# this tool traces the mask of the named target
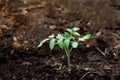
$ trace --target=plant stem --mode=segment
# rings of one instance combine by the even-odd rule
[[[70,63],[71,63],[70,59],[70,55],[67,56],[68,66],[68,70],[69,74],[71,71],[71,67]]]
[[[65,48],[66,55],[67,57],[67,61],[68,71],[70,74],[71,70],[71,66],[70,63],[71,65],[70,56],[71,50],[70,50],[67,48]]]

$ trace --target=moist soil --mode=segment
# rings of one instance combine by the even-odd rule
[[[7,0],[0,0],[0,80],[120,80],[120,1],[118,0],[61,0]],[[84,35],[89,33],[93,35],[90,39],[85,42],[80,42],[78,48],[73,50],[71,54],[71,65],[72,69],[71,73],[68,73],[67,68],[67,62],[65,52],[60,49],[56,46],[54,50],[51,51],[49,48],[49,43],[44,44],[42,48],[37,47],[40,41],[48,37],[48,35],[62,33],[64,32],[66,28],[71,28],[74,27],[80,27],[80,35]]]

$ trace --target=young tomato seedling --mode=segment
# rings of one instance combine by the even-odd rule
[[[83,36],[80,36],[80,34],[78,32],[80,29],[76,27],[70,29],[69,28],[65,30],[67,31],[63,33],[65,34],[57,34],[57,36],[56,36],[53,34],[49,36],[47,36],[49,37],[43,40],[39,43],[38,47],[42,47],[43,44],[47,41],[49,41],[49,46],[51,50],[56,46],[54,45],[60,46],[58,47],[65,51],[67,58],[67,62],[68,70],[69,74],[71,72],[71,68],[70,55],[73,48],[77,48],[78,47],[78,43],[81,41],[85,41],[91,37],[91,34],[87,34]]]

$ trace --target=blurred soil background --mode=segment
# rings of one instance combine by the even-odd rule
[[[120,0],[0,0],[0,80],[120,80]],[[42,48],[37,48],[37,46],[41,40],[42,40],[52,33],[56,34],[64,32],[66,28],[70,28],[74,27],[79,27],[81,35],[91,33],[93,37],[89,40],[80,44],[78,48],[72,52],[71,57],[71,61],[72,71],[70,75],[67,71],[67,64],[65,53],[57,47],[52,51],[50,51],[49,47],[47,42]]]

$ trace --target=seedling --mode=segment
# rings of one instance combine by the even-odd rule
[[[88,40],[91,36],[91,34],[87,34],[83,36],[81,36],[78,32],[80,29],[76,27],[75,27],[71,29],[67,28],[69,29],[65,29],[67,30],[63,33],[65,34],[57,34],[57,36],[56,36],[53,34],[49,36],[47,36],[49,37],[43,40],[39,43],[38,47],[42,47],[42,46],[45,42],[49,41],[49,46],[51,50],[53,50],[56,44],[60,49],[61,49],[65,51],[67,57],[67,61],[68,71],[70,74],[71,70],[71,61],[70,63],[71,59],[70,61],[70,55],[73,48],[77,48],[80,41],[84,41]]]

